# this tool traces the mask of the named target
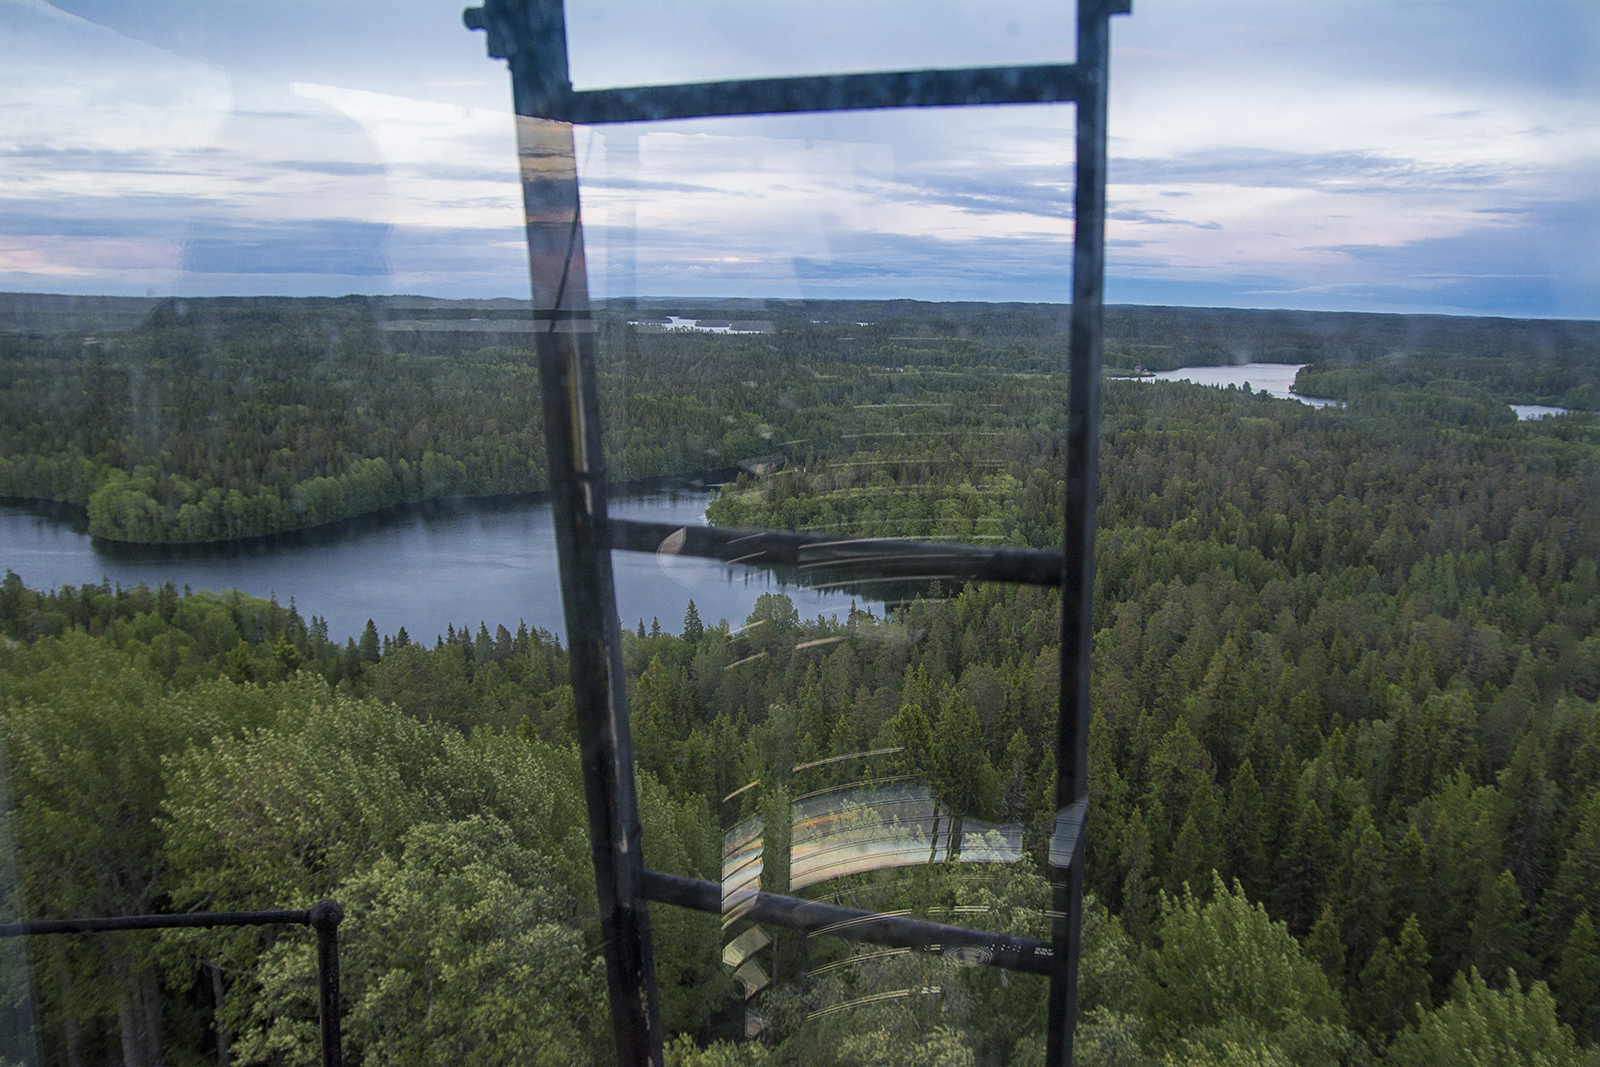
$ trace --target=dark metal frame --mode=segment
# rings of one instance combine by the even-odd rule
[[[1087,805],[1087,750],[1103,292],[1109,18],[1131,11],[1131,0],[1077,0],[1077,60],[1074,64],[763,79],[575,91],[569,81],[563,0],[491,0],[463,15],[468,28],[488,30],[488,54],[509,61],[517,116],[533,288],[533,312],[566,626],[615,1044],[622,1067],[663,1063],[647,900],[720,913],[722,886],[644,869],[610,551],[665,551],[774,567],[825,568],[862,579],[932,577],[1061,586],[1063,596],[1056,830],[1050,846],[1054,924],[1049,944],[759,893],[751,916],[773,925],[928,951],[967,947],[996,967],[1049,974],[1046,1062],[1054,1067],[1070,1065],[1076,1012],[1084,847],[1081,832]],[[661,524],[608,519],[595,364],[571,124],[624,123],[713,116],[1053,102],[1077,104],[1075,220],[1069,358],[1065,533],[1062,553],[728,529],[679,529]]]
[[[337,929],[344,916],[342,907],[333,900],[325,899],[304,910],[289,910],[132,916],[33,921],[0,925],[0,938],[26,936],[178,928],[204,928],[230,926],[303,925],[312,927],[317,933],[319,1015],[323,1067],[342,1067],[339,954]]]

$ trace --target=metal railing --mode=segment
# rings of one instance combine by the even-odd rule
[[[312,927],[317,934],[319,1015],[323,1067],[342,1067],[342,1047],[340,1013],[340,973],[337,929],[344,916],[342,906],[330,899],[325,899],[304,910],[291,910],[153,915],[53,920],[0,924],[0,937],[94,933],[175,928],[197,928],[278,925],[302,925]]]
[[[720,911],[720,886],[648,872],[644,867],[611,551],[672,551],[763,566],[832,568],[859,578],[936,577],[1059,586],[1062,592],[1061,685],[1056,741],[1055,833],[1050,846],[1052,943],[989,953],[983,962],[1012,967],[1023,956],[1049,974],[1046,1063],[1054,1067],[1070,1065],[1076,1009],[1088,776],[1087,753],[1103,306],[1110,16],[1131,11],[1131,0],[1077,0],[1077,62],[1069,64],[758,79],[576,91],[570,83],[563,0],[492,0],[463,14],[467,27],[487,31],[489,55],[509,62],[516,115],[532,286],[532,309],[571,676],[618,1064],[660,1066],[663,1046],[646,901]],[[762,531],[687,529],[608,519],[595,355],[572,124],[626,123],[711,116],[1062,102],[1076,103],[1076,177],[1068,359],[1064,539],[1061,553],[836,538]],[[918,929],[860,914],[839,919],[862,940],[926,946],[932,937],[955,938],[954,928]],[[767,922],[801,921],[806,902],[759,894]]]

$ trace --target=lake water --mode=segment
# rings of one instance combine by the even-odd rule
[[[1516,412],[1518,419],[1523,421],[1550,417],[1569,413],[1567,408],[1539,405],[1527,405],[1511,404],[1510,407]]]
[[[1253,363],[1220,367],[1186,367],[1151,374],[1137,379],[1141,381],[1183,381],[1222,388],[1233,386],[1242,388],[1247,382],[1255,392],[1266,392],[1275,397],[1293,399],[1315,407],[1344,406],[1341,400],[1307,396],[1293,392],[1292,387],[1298,371],[1306,364]],[[1540,419],[1569,413],[1567,408],[1540,405],[1509,404],[1520,420]]]
[[[403,625],[412,638],[430,643],[448,624],[516,628],[520,619],[565,637],[550,504],[520,500],[474,502],[369,517],[297,534],[217,546],[122,546],[93,541],[70,517],[48,517],[27,506],[0,505],[0,569],[13,569],[30,588],[42,590],[109,579],[124,586],[170,582],[195,589],[235,589],[287,603],[293,598],[301,615],[326,617],[331,637],[356,636],[371,617],[381,633],[392,634]],[[846,614],[851,602],[882,615],[884,605],[836,592],[820,592],[783,584],[767,571],[690,557],[618,552],[613,555],[619,613],[625,627],[659,618],[663,629],[678,633],[690,598],[708,626],[725,617],[735,628],[743,623],[761,592],[785,592],[804,618]],[[609,509],[614,516],[702,526],[710,491],[680,491],[614,498]]]
[[[1232,386],[1241,388],[1248,383],[1255,392],[1265,392],[1276,397],[1296,400],[1315,407],[1343,406],[1343,400],[1313,397],[1293,393],[1292,388],[1297,373],[1306,364],[1253,363],[1251,364],[1209,367],[1186,367],[1159,372],[1137,379],[1141,381],[1183,381],[1222,388]]]

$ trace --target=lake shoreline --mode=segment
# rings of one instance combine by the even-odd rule
[[[31,590],[102,584],[221,591],[234,588],[248,595],[296,603],[303,614],[323,617],[334,637],[359,636],[369,617],[387,634],[401,627],[420,639],[481,621],[514,630],[520,621],[565,639],[564,611],[550,501],[464,498],[447,506],[413,506],[291,534],[210,545],[107,545],[43,513],[60,507],[0,506],[0,570],[13,570]],[[618,612],[630,629],[656,619],[675,632],[691,597],[708,626],[724,618],[740,626],[761,593],[786,594],[803,617],[846,616],[851,606],[884,612],[884,589],[808,588],[801,575],[747,564],[654,553],[612,553]],[[716,488],[650,479],[639,493],[612,492],[612,516],[685,526],[701,525]]]
[[[512,510],[551,502],[549,489],[525,493],[504,493],[475,496],[457,496],[394,502],[373,510],[309,526],[239,537],[202,541],[170,541],[148,542],[125,541],[90,533],[86,505],[41,498],[0,496],[0,506],[24,509],[45,518],[69,525],[75,532],[89,537],[96,549],[119,559],[183,559],[210,558],[255,550],[314,545],[339,540],[353,533],[368,532],[417,518],[430,518],[472,511]],[[737,478],[737,466],[690,473],[655,476],[611,483],[607,487],[607,498],[656,494],[677,491],[703,491]]]

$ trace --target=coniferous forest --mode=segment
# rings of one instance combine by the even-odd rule
[[[1108,377],[1104,384],[1080,1064],[1594,1064],[1600,1035],[1600,432],[1593,415],[1600,351],[1593,325],[1125,308],[1107,313],[1111,373],[1248,359],[1304,362],[1297,391],[1345,402],[1319,409],[1257,393]],[[305,906],[328,895],[342,902],[348,1062],[604,1064],[609,1030],[566,654],[554,636],[507,619],[464,619],[445,634],[330,634],[314,608],[217,593],[93,585],[32,591],[12,574],[0,586],[0,678],[22,907],[31,918]],[[525,352],[419,333],[406,352],[358,300],[167,305],[121,334],[5,337],[0,493],[83,505],[92,533],[121,540],[200,540],[294,528],[426,497],[537,491],[543,462],[535,377]],[[804,620],[785,596],[764,594],[748,619],[623,620],[647,866],[720,880],[724,831],[757,814],[770,829],[763,885],[787,891],[787,805],[859,775],[828,756],[880,752],[874,774],[916,776],[958,814],[1023,827],[1021,862],[933,864],[850,876],[802,892],[1037,937],[1047,936],[1061,604],[1047,589],[913,586],[891,613]],[[717,336],[636,330],[637,309],[601,315],[610,463],[619,479],[719,470],[756,456],[710,507],[714,523],[1042,547],[1061,543],[1061,308],[897,303],[770,308],[771,332]],[[1028,1065],[1042,1062],[1043,979],[912,953],[857,959],[848,943],[779,936],[751,1042],[717,916],[653,907],[658,975],[673,1064]],[[62,1064],[316,1063],[315,963],[309,931],[269,929],[33,939],[30,974],[46,1061]],[[1506,401],[1573,407],[1562,418],[1517,422]],[[841,1010],[834,1006],[888,990],[922,991]]]

